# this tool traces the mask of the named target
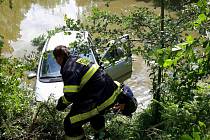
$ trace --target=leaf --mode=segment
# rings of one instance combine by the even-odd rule
[[[67,15],[65,13],[64,18],[65,23],[68,19]]]
[[[193,136],[194,140],[200,140],[200,135],[199,134],[201,133],[197,132],[193,132]]]
[[[158,55],[164,54],[162,53],[164,52],[163,49],[157,49],[156,51]]]
[[[180,139],[181,140],[192,140],[194,139],[187,134],[183,135],[182,135]]]
[[[203,1],[198,1],[197,4],[198,7],[203,7]]]
[[[187,45],[189,44],[186,42],[184,42],[176,45],[179,47],[180,47],[185,50]]]
[[[162,66],[164,62],[164,61],[163,57],[162,57],[158,59],[157,62],[160,66]]]
[[[209,41],[207,40],[203,42],[203,48],[206,48],[208,45]]]
[[[173,64],[173,60],[169,59],[166,59],[164,62],[163,66],[164,68],[169,67]]]
[[[202,122],[200,121],[198,122],[200,127],[202,128],[206,128],[206,125]]]
[[[192,44],[194,42],[194,38],[190,35],[186,37],[186,38],[188,44]]]
[[[201,23],[207,20],[207,18],[205,14],[201,14],[197,17],[199,18],[195,21],[194,26],[198,27]]]
[[[207,18],[205,14],[200,14],[198,17],[198,19],[202,22],[206,20]]]
[[[210,52],[210,43],[208,43],[206,49],[205,47],[205,52],[208,53]]]
[[[207,0],[200,0],[197,2],[197,6],[201,8],[203,11],[207,5]]]

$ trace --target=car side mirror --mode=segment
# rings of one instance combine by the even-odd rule
[[[37,75],[35,71],[30,71],[28,74],[27,78],[30,79],[34,78],[35,76],[36,78],[36,74]]]

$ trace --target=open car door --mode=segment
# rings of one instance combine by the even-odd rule
[[[104,54],[101,58],[103,66],[106,72],[115,80],[120,82],[124,82],[127,79],[131,77],[132,71],[132,60],[131,47],[128,35],[124,35],[116,40],[111,40],[108,44]]]

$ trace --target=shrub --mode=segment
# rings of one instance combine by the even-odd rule
[[[3,138],[7,138],[5,139],[11,138],[22,137],[26,132],[27,126],[28,128],[28,123],[31,119],[31,117],[32,113],[30,108],[30,104],[33,98],[33,93],[31,88],[27,86],[27,85],[23,79],[24,77],[23,71],[25,70],[27,66],[17,59],[12,59],[4,58],[0,57],[1,62],[0,81],[0,97],[1,103],[0,101],[1,114],[0,121],[1,125],[0,130],[0,137]]]

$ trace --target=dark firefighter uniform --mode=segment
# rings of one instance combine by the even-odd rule
[[[95,130],[103,129],[105,125],[104,117],[103,115],[105,110],[111,107],[115,102],[117,98],[120,93],[120,85],[118,82],[114,82],[104,71],[100,70],[98,65],[92,63],[87,59],[83,58],[79,58],[75,56],[70,56],[63,66],[61,66],[61,72],[64,84],[64,90],[63,88],[64,95],[58,101],[57,110],[61,110],[65,109],[68,105],[72,103],[71,110],[67,116],[64,121],[64,127],[66,135],[71,137],[75,137],[83,134],[82,124],[90,121],[90,123]]]

